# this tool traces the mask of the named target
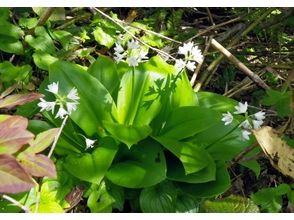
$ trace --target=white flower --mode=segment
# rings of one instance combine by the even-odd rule
[[[148,59],[147,55],[148,53],[148,51],[144,50],[140,50],[138,57],[139,62],[140,61],[144,59]]]
[[[139,63],[136,57],[132,56],[130,57],[128,57],[126,61],[127,62],[129,66],[134,66],[132,67],[138,66],[138,62]]]
[[[252,129],[252,126],[247,119],[246,120],[242,122],[239,126],[240,127],[245,128],[243,129],[248,129],[248,130]]]
[[[246,101],[244,104],[240,102],[239,102],[237,106],[235,106],[235,108],[237,111],[233,113],[236,114],[241,114],[247,112],[248,105]]]
[[[127,45],[129,50],[130,48],[131,50],[134,49],[138,49],[139,47],[139,42],[133,39],[130,41],[128,41]]]
[[[184,45],[179,47],[178,52],[178,54],[182,54],[186,56],[188,56],[188,55],[192,49],[194,45],[192,42],[188,42],[190,43],[184,43]]]
[[[223,116],[222,121],[226,122],[225,123],[225,125],[229,125],[233,120],[233,115],[229,112],[222,114]]]
[[[45,110],[48,111],[52,110],[52,114],[54,113],[54,109],[56,104],[56,102],[49,102],[45,100],[42,98],[40,98],[41,102],[40,101],[37,105],[42,109],[40,110],[41,112]]]
[[[123,60],[126,56],[126,55],[124,52],[123,54],[117,53],[115,51],[114,56],[115,54],[114,58],[117,63],[118,63]]]
[[[256,119],[256,120],[263,121],[265,118],[265,112],[261,111],[258,112],[254,114],[254,115]]]
[[[200,49],[199,50],[198,46],[194,46],[191,51],[191,59],[194,60],[198,63],[202,63],[204,58],[203,57],[203,56]]]
[[[252,133],[246,130],[243,130],[241,131],[242,135],[242,139],[247,140],[251,139],[249,137],[249,135]]]
[[[58,92],[59,82],[55,83],[54,81],[52,84],[48,85],[48,89],[45,89],[48,91],[54,94],[57,94]]]
[[[121,44],[117,43],[115,43],[114,51],[117,53],[123,53],[124,51],[123,46],[122,48]]]
[[[67,96],[67,98],[73,100],[71,101],[76,101],[80,99],[78,95],[77,90],[76,88],[72,88]]]
[[[260,128],[263,123],[263,121],[261,120],[253,120],[252,123],[253,121],[253,125],[254,129],[256,129]]]
[[[188,61],[186,64],[187,69],[191,70],[189,71],[194,71],[196,67],[195,62]]]
[[[66,105],[68,114],[70,114],[77,109],[77,104],[79,103],[75,102],[67,102]]]
[[[69,113],[61,106],[60,107],[55,117],[55,118],[59,118],[58,117],[62,119],[65,118],[63,117]]]
[[[177,59],[175,63],[175,67],[178,72],[180,72],[186,65],[185,61],[184,61],[181,59]]]
[[[92,140],[87,138],[85,138],[86,144],[86,150],[90,148],[93,148],[94,146],[94,142],[95,144],[96,140]]]

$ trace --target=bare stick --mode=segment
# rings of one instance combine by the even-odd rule
[[[51,16],[55,9],[54,7],[49,7],[51,8],[48,8],[43,12],[38,21],[37,26],[41,26],[44,25],[49,18]]]
[[[240,61],[232,54],[225,48],[219,43],[214,39],[212,39],[211,43],[212,47],[213,47],[218,50],[230,61],[240,70],[243,72],[255,82],[261,87],[265,89],[266,90],[270,89],[270,88],[258,75],[254,73],[246,66]]]
[[[68,115],[66,115],[58,132],[57,136],[56,136],[52,145],[50,151],[48,155],[48,159],[49,158],[51,157],[56,146],[58,140],[60,136],[65,125],[68,118]]]
[[[122,25],[114,19],[112,18],[111,17],[100,10],[96,8],[93,9],[95,10],[105,17],[107,18],[118,25],[119,26],[127,33],[142,44],[155,51],[170,58],[174,60],[176,60],[176,58],[175,58],[168,53],[165,52],[161,50],[151,46],[143,41],[142,41],[138,38],[132,33],[128,30]]]
[[[16,206],[20,208],[25,212],[28,213],[30,212],[28,207],[25,206],[21,204],[21,203],[9,196],[4,194],[3,196],[2,194],[2,198],[10,202]]]

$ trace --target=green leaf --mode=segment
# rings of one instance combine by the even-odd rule
[[[126,150],[125,154],[121,155],[121,159],[117,162],[112,165],[109,170],[106,174],[106,176],[112,183],[129,188],[135,188],[148,187],[156,184],[162,181],[166,178],[166,163],[164,155],[161,146],[157,143],[149,139],[145,139],[145,140],[134,146],[130,150]]]
[[[198,105],[203,107],[211,109],[222,112],[226,112],[231,111],[229,112],[235,111],[235,108],[234,107],[238,104],[237,101],[234,100],[229,98],[215,93],[209,92],[197,92],[196,94],[195,92],[198,101]]]
[[[105,135],[103,128],[102,122],[103,120],[112,122],[117,116],[117,112],[116,107],[112,98],[108,91],[105,88],[99,81],[84,70],[84,69],[77,65],[62,61],[58,61],[49,66],[49,75],[50,83],[59,81],[60,89],[60,93],[66,95],[74,87],[78,90],[78,94],[80,98],[78,107],[76,111],[72,113],[70,117],[71,117],[76,124],[81,127],[88,136],[91,136],[95,134]]]
[[[70,154],[65,160],[64,165],[68,172],[74,176],[84,181],[97,184],[103,179],[105,174],[110,166],[118,149],[118,147],[114,140],[108,137],[107,137],[100,140],[100,145],[91,153],[85,153],[80,155],[76,155]]]
[[[1,22],[0,25],[0,33],[1,39],[3,35],[4,36],[10,37],[16,40],[20,39],[24,34],[24,32],[19,27],[8,22]]]
[[[161,183],[154,186],[148,188],[144,188],[141,192],[140,197],[140,205],[142,212],[147,213],[171,213],[175,212],[175,204],[177,195],[177,191],[173,184],[170,182],[165,181]]]
[[[30,29],[34,28],[37,24],[38,23],[38,19],[36,18],[27,18],[21,17],[19,20],[19,25],[24,28]]]
[[[99,56],[99,58],[89,67],[88,72],[102,83],[112,96],[115,101],[119,87],[120,80],[117,72],[116,65],[111,59],[105,56]]]
[[[93,213],[99,213],[103,212],[104,213],[113,211],[112,210],[112,206],[115,201],[115,200],[110,194],[107,189],[107,187],[104,181],[103,180],[100,184],[98,189],[91,192],[87,201],[87,205],[90,209],[92,214]]]
[[[176,208],[175,212],[178,213],[198,213],[200,201],[198,198],[193,197],[186,194],[181,194],[177,196],[176,204]]]
[[[32,188],[35,187],[35,184],[31,177],[23,168],[13,156],[6,154],[0,154],[0,180],[1,178],[0,187],[0,193],[16,193],[28,191]]]
[[[37,67],[43,70],[49,70],[49,66],[59,59],[45,52],[39,51],[36,52],[33,55],[34,64],[35,63]]]
[[[167,164],[168,168],[167,171],[167,175],[168,179],[175,181],[190,183],[202,183],[206,182],[213,181],[216,179],[216,165],[214,161],[211,157],[208,157],[208,165],[204,168],[197,172],[186,175],[184,167],[180,160],[173,156],[171,156],[167,158]]]
[[[175,155],[182,163],[185,171],[185,175],[186,175],[197,172],[205,168],[212,159],[208,152],[200,147],[196,145],[192,145],[191,143],[182,142],[164,137],[159,137],[155,139],[160,143],[167,149]]]
[[[224,164],[220,162],[217,164],[216,179],[217,180],[204,183],[195,184],[183,183],[178,183],[179,188],[184,192],[196,197],[200,198],[205,197],[209,197],[216,196],[224,192],[229,189],[230,185],[230,177],[228,172]]]
[[[273,90],[266,90],[267,96],[263,98],[263,101],[264,105],[269,106],[273,105],[276,109],[278,114],[280,117],[284,117],[290,115],[293,111],[293,110],[291,106],[292,102],[291,103],[292,96],[292,92],[290,91],[281,92]]]
[[[200,132],[205,130],[219,122],[221,119],[220,113],[209,109],[196,106],[185,106],[187,107],[182,107],[174,109],[169,116],[164,127],[161,131],[159,135],[166,138],[172,138],[178,140],[192,136]]]
[[[4,36],[0,36],[1,37],[0,46],[0,50],[5,51],[3,52],[11,53],[19,55],[22,55],[24,52],[23,46],[21,42],[22,41],[16,41],[10,38],[11,37]]]
[[[270,188],[264,188],[257,192],[251,195],[251,198],[253,202],[261,207],[261,211],[263,212],[267,212],[276,213],[281,211],[283,199],[282,196],[290,192],[291,189],[290,189],[289,185],[285,184],[280,184],[279,186]]]
[[[230,195],[230,196],[223,199],[213,200],[215,201],[206,200],[203,205],[205,212],[210,213],[259,213],[259,209],[257,205],[254,204],[254,202],[247,198],[242,197],[240,196]]]
[[[96,27],[93,33],[94,35],[95,40],[101,45],[106,46],[108,49],[112,47],[116,41],[115,35],[116,37],[116,32],[112,29],[103,29],[100,27]]]
[[[106,130],[116,139],[126,144],[129,148],[140,141],[147,137],[152,131],[150,127],[148,126],[139,126],[141,127],[123,125],[115,123],[109,122],[104,121],[104,125]]]
[[[0,79],[4,82],[11,82],[27,81],[30,77],[32,71],[32,67],[30,65],[16,66],[15,66],[11,63],[7,61],[2,62],[4,63],[0,63]]]
[[[52,39],[45,28],[40,26],[39,26],[35,28],[35,33],[36,37],[34,37],[31,35],[26,35],[25,40],[29,45],[37,51],[45,52],[51,54],[55,54],[56,50],[54,43]]]

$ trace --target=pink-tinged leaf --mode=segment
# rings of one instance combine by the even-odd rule
[[[16,152],[23,147],[23,145],[27,144],[31,141],[33,140],[34,136],[35,135],[28,131],[26,129],[28,123],[27,119],[19,116],[11,116],[6,118],[6,120],[1,121],[0,124],[0,154],[12,154]]]
[[[59,128],[55,128],[48,130],[37,135],[35,139],[34,140],[30,142],[30,147],[25,151],[29,152],[38,153],[42,151],[52,144],[59,130]]]
[[[16,89],[17,85],[17,84],[14,85],[6,89],[5,91],[1,93],[0,98],[1,99],[2,99],[10,94]]]
[[[28,125],[28,119],[24,117],[20,116],[4,115],[0,115],[0,123],[5,122],[3,121],[8,121],[5,123],[8,123],[10,128],[21,128],[26,129]]]
[[[16,106],[25,104],[26,103],[31,102],[38,99],[43,98],[41,97],[45,96],[39,93],[28,93],[26,94],[16,94],[10,95],[0,100],[0,108],[11,108]]]
[[[0,193],[18,193],[28,191],[32,188],[35,187],[35,183],[33,181],[31,177],[26,171],[13,156],[5,154],[0,154]]]
[[[52,160],[46,156],[45,155],[37,154],[37,155],[26,152],[21,152],[17,157],[21,164],[26,170],[29,173],[34,176],[41,177],[46,176],[54,178],[56,177],[56,169],[54,164]]]

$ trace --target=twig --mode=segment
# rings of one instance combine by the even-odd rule
[[[254,149],[258,146],[258,143],[255,143],[245,149],[231,161],[234,163],[236,163],[240,161],[243,157]]]
[[[138,38],[132,33],[128,30],[122,25],[115,20],[116,19],[111,18],[111,17],[100,10],[96,8],[93,9],[95,10],[105,17],[107,18],[116,24],[120,27],[127,33],[142,44],[155,51],[170,58],[174,60],[176,60],[176,58],[175,58],[169,54],[161,50],[151,46]]]
[[[239,34],[235,36],[235,38],[231,41],[227,47],[228,48],[229,48],[235,45],[239,42],[239,40],[245,36],[253,29],[265,18],[274,10],[276,9],[274,8],[269,8],[260,16],[244,30]],[[206,83],[207,85],[209,81],[207,80],[209,77],[209,75],[211,79],[214,72],[215,72],[218,66],[223,59],[224,57],[224,55],[222,54],[216,58],[208,67],[207,69],[202,75],[199,81],[195,86],[194,90],[198,91],[204,83],[206,80],[207,82]]]
[[[66,115],[57,134],[57,136],[56,136],[49,152],[48,157],[49,158],[51,157],[56,146],[58,140],[60,136],[65,125],[68,118],[68,115]]]
[[[188,39],[187,42],[191,41],[196,38],[205,34],[218,28],[226,25],[232,23],[239,21],[241,18],[242,17],[237,17],[235,18],[230,20],[222,23],[211,26],[207,28],[203,31],[200,32],[194,36]]]
[[[4,199],[10,202],[16,206],[20,208],[25,212],[28,213],[30,212],[29,208],[23,205],[19,202],[11,197],[7,195],[3,194],[2,197]]]
[[[265,89],[266,90],[270,89],[270,88],[258,75],[254,73],[246,66],[240,61],[232,54],[225,48],[219,43],[214,39],[212,39],[211,44],[214,48],[218,50],[230,61],[240,70],[243,72],[255,82],[261,87]]]
[[[211,13],[209,8],[207,7],[206,6],[206,10],[208,14],[209,18],[210,21],[213,26],[215,26],[215,24]]]
[[[49,9],[48,7],[40,17],[38,21],[37,26],[41,26],[44,25],[49,18],[52,14],[56,8],[54,7],[50,7]]]
[[[208,43],[207,43],[203,53],[203,58],[204,58],[202,62],[198,64],[191,78],[190,83],[193,88],[193,84],[194,85],[198,74],[203,64],[208,51],[209,50],[212,38],[212,36],[210,36],[208,40]]]

